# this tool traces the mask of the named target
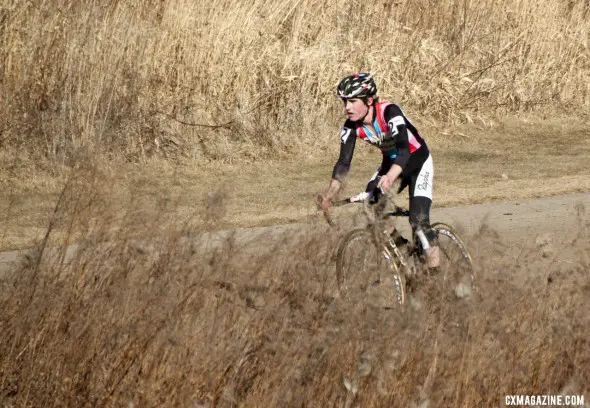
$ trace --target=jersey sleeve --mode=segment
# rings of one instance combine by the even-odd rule
[[[401,110],[398,105],[392,104],[385,109],[384,116],[385,120],[387,123],[389,130],[396,139],[397,156],[395,159],[393,164],[398,164],[403,170],[406,166],[410,158],[410,152],[408,132],[405,118]]]
[[[335,165],[332,174],[332,178],[341,182],[347,175],[349,170],[354,151],[356,139],[356,133],[353,127],[345,123],[340,134],[340,152],[338,160]]]

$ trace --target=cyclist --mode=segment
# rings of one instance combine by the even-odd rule
[[[340,134],[341,145],[339,158],[334,167],[329,187],[322,196],[321,204],[324,209],[328,208],[341,187],[343,180],[349,171],[357,137],[379,148],[383,155],[381,164],[367,185],[366,191],[372,193],[377,187],[387,191],[399,177],[401,182],[398,193],[402,191],[405,187],[409,187],[409,195],[410,221],[415,239],[420,238],[425,249],[426,263],[429,268],[437,268],[440,262],[440,252],[434,231],[430,227],[429,214],[432,201],[433,161],[427,146],[417,130],[407,118],[398,105],[384,101],[379,101],[375,81],[370,73],[359,73],[343,78],[337,88],[337,96],[342,99],[348,119],[345,122]],[[393,226],[391,235],[400,237]]]

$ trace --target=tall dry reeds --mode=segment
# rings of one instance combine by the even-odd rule
[[[64,160],[79,149],[97,149],[130,159],[159,153],[169,157],[211,160],[309,154],[325,147],[339,124],[339,105],[332,93],[339,78],[353,71],[370,70],[376,74],[382,96],[398,101],[416,117],[435,123],[451,119],[476,120],[491,114],[528,111],[543,107],[573,114],[588,110],[590,99],[589,5],[587,1],[512,0],[508,1],[474,0],[412,1],[367,3],[345,0],[326,2],[315,0],[258,0],[203,2],[181,0],[159,1],[103,1],[68,0],[26,2],[7,0],[0,8],[0,89],[2,112],[0,119],[1,145]]]
[[[388,406],[502,406],[505,395],[590,395],[590,361],[588,329],[589,292],[588,223],[580,207],[580,231],[564,249],[579,252],[576,263],[528,246],[513,257],[501,235],[485,226],[467,238],[477,266],[479,293],[471,300],[448,299],[443,302],[426,279],[416,288],[406,309],[383,309],[369,300],[351,304],[336,296],[333,252],[338,236],[317,225],[305,230],[274,230],[205,234],[203,228],[223,215],[203,209],[203,220],[187,222],[183,231],[161,232],[161,217],[142,217],[140,204],[130,205],[123,224],[112,212],[106,200],[96,200],[96,194],[109,188],[104,178],[89,169],[73,177],[60,198],[45,239],[14,270],[0,276],[0,406],[186,406],[205,407],[274,406]],[[54,235],[64,244],[77,238],[77,248],[49,245]]]

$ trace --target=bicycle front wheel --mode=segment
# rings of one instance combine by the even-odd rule
[[[436,223],[431,226],[436,233],[441,255],[441,261],[440,270],[443,280],[443,297],[461,298],[471,298],[475,290],[475,274],[472,262],[472,259],[466,246],[452,227],[443,223]]]
[[[338,247],[336,271],[338,288],[341,298],[355,303],[368,302],[375,305],[388,308],[405,303],[405,283],[403,278],[396,268],[390,251],[386,250],[385,246],[376,242],[371,232],[366,229],[355,229],[346,234]]]

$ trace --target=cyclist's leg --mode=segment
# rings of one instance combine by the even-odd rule
[[[422,238],[427,239],[429,248],[425,250],[427,258],[427,265],[434,268],[438,266],[440,261],[439,259],[440,255],[435,233],[430,226],[430,211],[432,200],[433,176],[434,171],[432,157],[429,156],[419,171],[409,176],[410,216],[410,222],[414,235],[414,239],[420,239],[421,232],[424,234]]]
[[[419,228],[423,231],[430,245],[436,245],[436,235],[430,225],[429,215],[432,201],[429,198],[421,196],[410,196],[410,222],[414,235]]]

